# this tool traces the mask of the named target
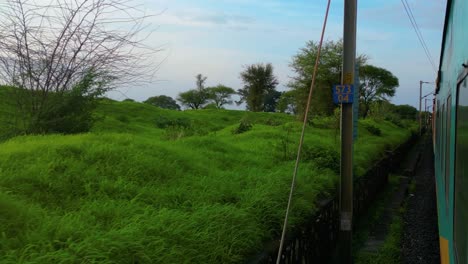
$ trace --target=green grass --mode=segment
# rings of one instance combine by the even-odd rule
[[[177,111],[165,110],[139,103],[103,100],[95,114],[98,121],[90,133],[73,135],[18,136],[0,144],[0,258],[3,263],[238,263],[262,247],[262,242],[278,237],[286,205],[297,143],[301,127],[294,117],[282,114],[221,110]],[[290,226],[297,225],[315,209],[314,202],[319,198],[333,193],[337,184],[337,173],[339,141],[335,129],[309,127],[306,135],[304,159],[300,166]],[[387,122],[368,120],[383,133],[376,137],[360,126],[360,137],[355,146],[356,175],[363,175],[367,167],[381,157],[385,150],[394,148],[410,137],[410,131]],[[253,124],[252,129],[240,134],[232,134],[242,118]]]
[[[389,180],[389,184],[384,192],[378,197],[365,216],[363,216],[358,226],[357,231],[353,239],[353,252],[355,252],[354,258],[355,264],[397,264],[401,263],[401,240],[403,229],[403,214],[405,207],[401,207],[399,212],[394,214],[390,226],[388,227],[387,236],[383,244],[377,252],[371,252],[361,249],[368,238],[370,230],[373,226],[382,224],[378,222],[384,212],[386,204],[390,198],[391,199],[394,192],[397,191],[400,183],[400,176],[394,175],[390,175]]]
[[[360,252],[357,257],[355,261],[356,264],[401,264],[401,238],[403,230],[403,224],[402,215],[397,215],[399,216],[395,216],[389,228],[389,232],[387,237],[384,243],[378,252],[373,253],[369,252]]]

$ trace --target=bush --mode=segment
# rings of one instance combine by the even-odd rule
[[[16,108],[16,114],[21,121],[25,124],[18,133],[34,134],[51,133],[61,133],[66,134],[88,132],[96,120],[92,113],[96,107],[99,99],[107,90],[105,89],[106,81],[100,76],[92,71],[89,71],[72,89],[59,92],[54,92],[50,91],[44,94],[40,92],[28,90],[24,88],[13,88],[12,93],[17,103]]]
[[[248,131],[252,129],[253,126],[251,122],[246,118],[245,118],[241,120],[238,127],[237,127],[231,132],[234,134],[240,134]]]
[[[372,124],[368,122],[364,122],[362,123],[365,129],[369,131],[370,134],[377,136],[381,136],[382,134],[381,129]]]
[[[282,122],[278,120],[271,117],[269,117],[264,123],[266,124],[264,125],[273,126],[278,126],[282,124]]]
[[[129,123],[130,121],[129,117],[125,115],[119,115],[118,117],[117,115],[117,120],[118,120],[123,123]]]
[[[308,161],[313,161],[319,169],[331,169],[338,174],[340,170],[340,157],[339,153],[335,150],[320,145],[311,147],[303,145],[302,159]]]

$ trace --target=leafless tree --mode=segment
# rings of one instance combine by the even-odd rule
[[[151,61],[151,55],[159,50],[143,44],[151,32],[145,22],[148,16],[131,0],[6,0],[6,3],[0,5],[0,82],[13,87],[19,111],[26,126],[39,122],[62,96],[72,92],[79,87],[82,96],[93,96],[100,95],[124,83],[133,83],[148,80],[155,72],[157,65]],[[53,103],[50,98],[56,98]]]

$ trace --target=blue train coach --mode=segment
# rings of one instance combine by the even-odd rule
[[[434,131],[435,170],[436,174],[437,198],[440,240],[441,263],[446,264],[451,263],[468,264],[468,77],[468,0],[448,0],[445,19],[439,72],[438,73],[433,123]]]

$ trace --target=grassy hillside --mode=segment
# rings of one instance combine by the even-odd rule
[[[74,135],[20,136],[0,144],[0,259],[6,263],[238,263],[261,246],[264,241],[278,236],[286,204],[301,124],[289,115],[266,113],[248,113],[243,111],[207,110],[176,112],[134,102],[116,102],[104,100],[96,112],[98,121],[90,133]],[[323,120],[307,130],[304,157],[299,172],[291,225],[297,224],[314,209],[314,201],[334,191],[339,167],[337,130],[332,128],[333,120]],[[356,175],[361,175],[366,171],[366,167],[380,157],[385,150],[395,147],[409,137],[410,131],[387,122],[367,120],[360,124],[360,138],[355,147]],[[238,134],[231,132],[239,128],[240,121],[253,124],[251,130]],[[383,134],[379,136],[369,133],[377,128]]]

